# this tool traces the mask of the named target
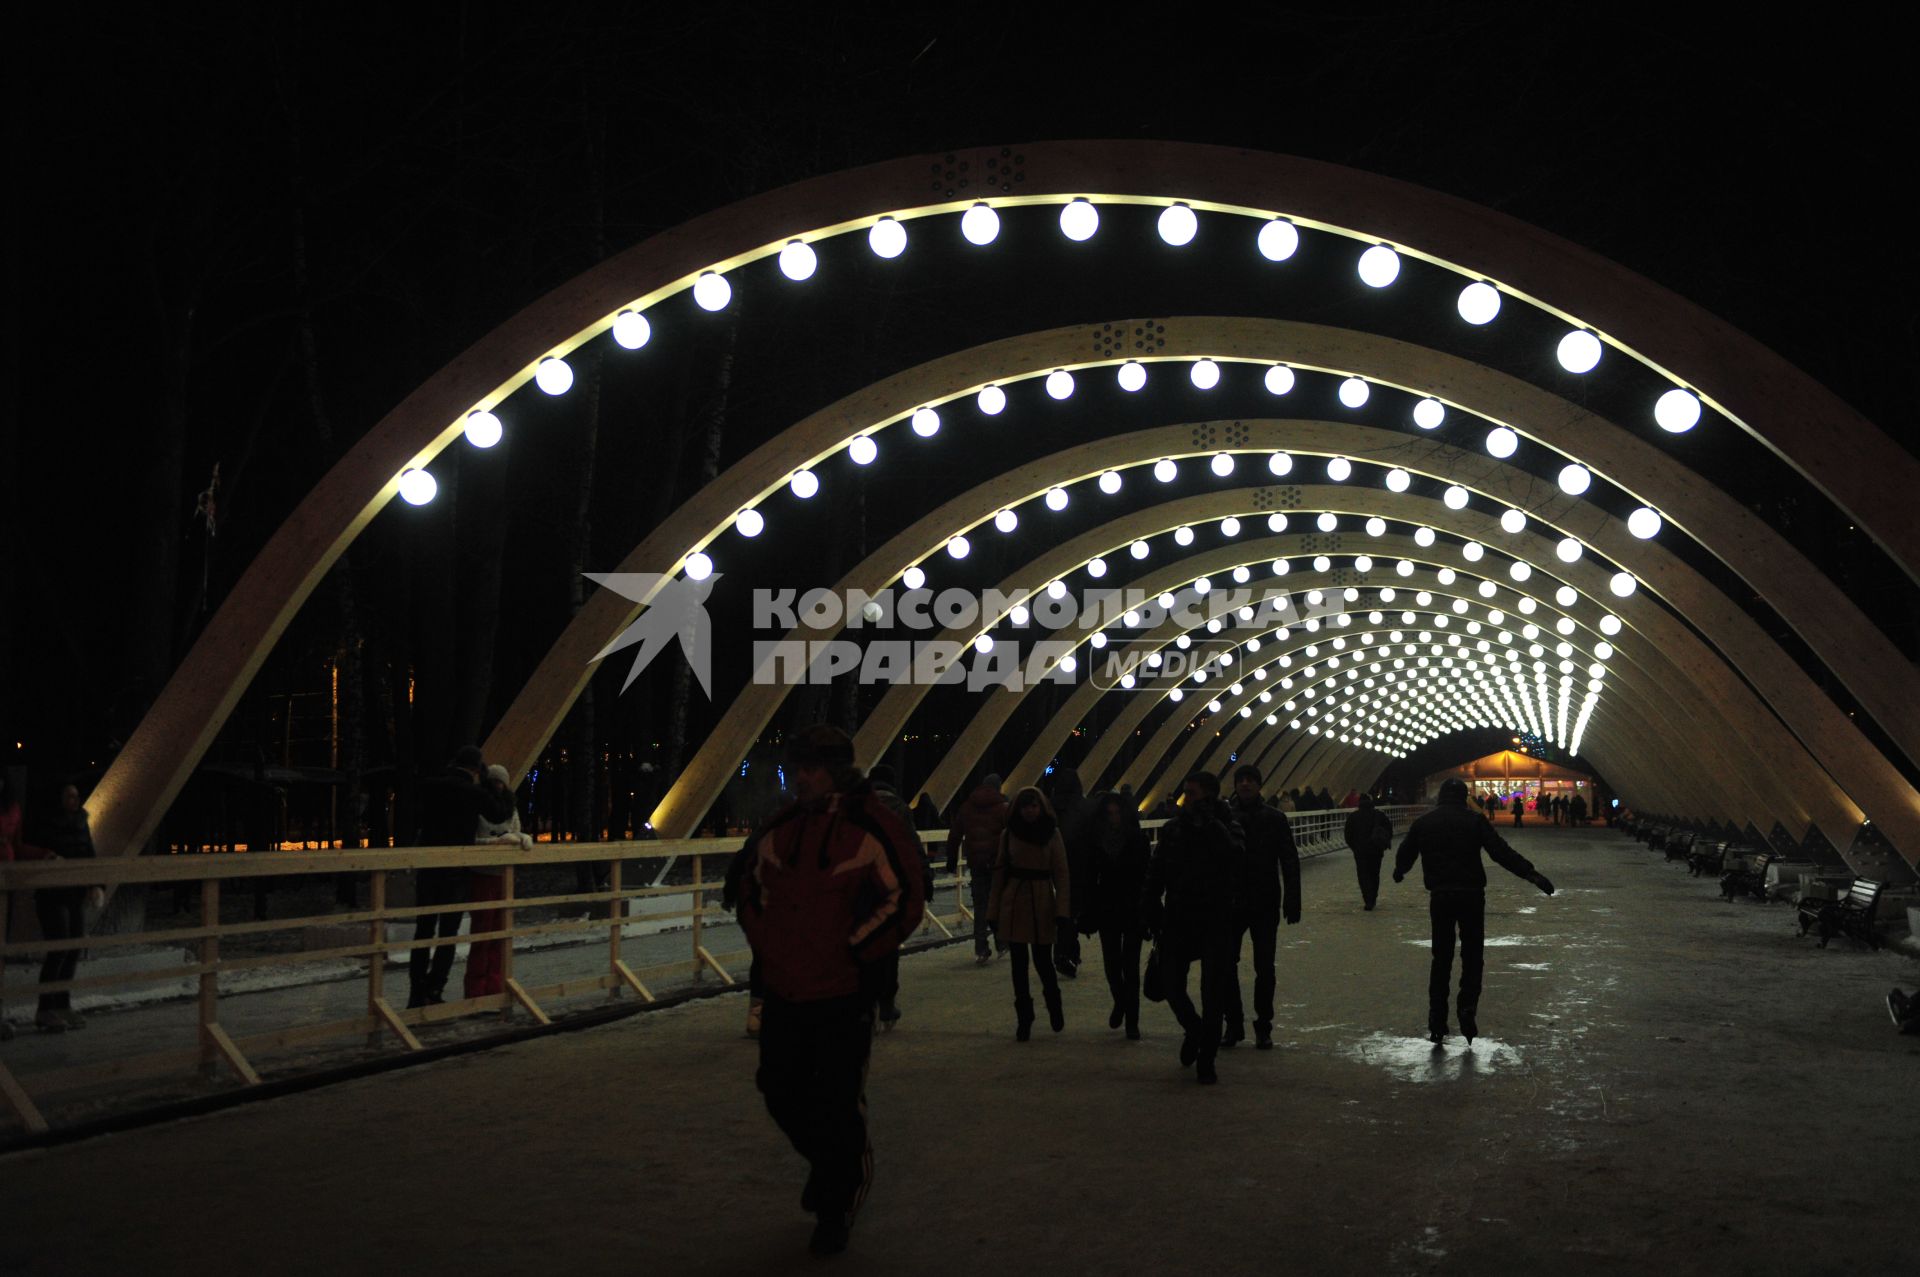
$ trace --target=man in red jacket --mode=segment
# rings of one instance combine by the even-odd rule
[[[922,874],[910,855],[912,836],[853,764],[853,742],[840,730],[819,724],[799,732],[787,745],[785,762],[797,800],[756,831],[744,852],[747,862],[738,916],[760,964],[765,1003],[759,1036],[760,1062],[756,1080],[774,1120],[811,1165],[801,1207],[818,1218],[810,1247],[821,1255],[841,1252],[872,1177],[872,1151],[866,1124],[864,1091],[881,965],[920,925],[924,904]]]

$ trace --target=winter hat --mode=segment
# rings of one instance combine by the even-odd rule
[[[486,776],[491,780],[504,784],[510,783],[510,776],[508,770],[501,764],[496,763],[486,767]]]

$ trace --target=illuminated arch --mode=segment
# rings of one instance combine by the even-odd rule
[[[1920,467],[1887,438],[1790,365],[1692,305],[1592,254],[1489,210],[1390,180],[1311,161],[1179,143],[1085,142],[1036,144],[898,161],[823,177],[730,206],[645,242],[554,291],[490,334],[420,387],[366,435],[314,489],[255,558],[88,802],[105,852],[124,855],[143,842],[280,634],[328,567],[396,492],[403,471],[426,464],[457,436],[468,413],[495,408],[553,359],[702,277],[780,252],[786,243],[961,211],[983,196],[1004,207],[1089,197],[1097,203],[1171,204],[1265,221],[1281,214],[1303,229],[1393,245],[1399,252],[1459,272],[1464,283],[1492,282],[1509,304],[1530,304],[1599,335],[1607,345],[1672,379],[1779,455],[1854,518],[1910,577],[1920,571],[1920,531],[1908,504]],[[1817,617],[1788,618],[1859,697],[1868,667],[1835,658]],[[1772,591],[1735,566],[1773,602],[1800,606],[1818,590],[1811,579],[1790,572],[1790,590]],[[747,502],[709,511],[697,497],[672,522],[716,527]],[[1741,547],[1709,526],[1699,539],[1724,558]],[[1909,710],[1869,710],[1891,732],[1908,728]],[[571,703],[574,688],[538,688],[547,707]],[[664,561],[677,565],[696,546],[682,539]],[[1445,383],[1409,374],[1405,380],[1437,393]],[[1657,470],[1669,479],[1686,472],[1662,459]],[[784,481],[784,472],[760,476],[763,490]],[[929,163],[937,192],[926,196]]]

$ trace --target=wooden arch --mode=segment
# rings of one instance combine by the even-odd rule
[[[984,196],[1002,204],[1060,202],[1081,195],[1105,202],[1168,203],[1259,217],[1284,214],[1304,226],[1391,243],[1403,253],[1498,283],[1505,294],[1597,331],[1610,346],[1675,378],[1787,461],[1853,517],[1909,575],[1920,575],[1920,526],[1909,505],[1920,464],[1829,392],[1763,347],[1690,303],[1601,257],[1494,211],[1401,182],[1315,161],[1190,143],[1091,141],[1040,143],[897,160],[816,178],[722,208],[645,241],[561,286],[501,325],[426,381],[377,424],[316,484],[250,564],[87,801],[97,841],[107,855],[130,854],[142,846],[285,628],[337,557],[394,495],[403,470],[428,463],[457,436],[468,411],[495,406],[530,379],[541,358],[564,354],[607,329],[622,308],[640,309],[690,286],[697,275],[771,255],[796,234],[819,237],[868,227],[884,215],[907,219],[956,211]],[[672,551],[675,564],[691,547],[683,542]]]

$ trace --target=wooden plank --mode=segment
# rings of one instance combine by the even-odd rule
[[[385,941],[386,871],[374,871],[370,876],[370,895],[369,946],[375,949],[368,956],[367,990],[369,1014],[375,1019],[375,1027],[369,1037],[369,1045],[377,1044],[380,1009],[385,1003],[384,980],[388,953],[381,947]]]
[[[200,1061],[200,1048],[195,1046],[147,1053],[141,1055],[77,1065],[69,1065],[31,1075],[29,1079],[36,1090],[41,1092],[71,1090],[93,1085],[130,1079],[181,1073],[192,1069]]]
[[[553,999],[566,999],[586,992],[615,989],[621,983],[613,974],[601,974],[562,981],[554,984],[526,989],[528,994],[537,1001],[543,1002]]]
[[[510,978],[505,981],[506,993],[517,1003],[525,1008],[540,1025],[548,1025],[552,1022],[539,1005],[516,980]]]
[[[704,947],[696,944],[695,952],[700,963],[716,972],[727,986],[736,985],[736,981],[713,955]]]
[[[251,1057],[334,1037],[368,1033],[376,1043],[385,1026],[378,1014],[370,1009],[368,1013],[340,1020],[300,1025],[290,1028],[234,1038],[237,1046]]]
[[[218,879],[208,878],[201,882],[201,925],[211,932],[199,941],[199,958],[203,973],[199,977],[197,1004],[201,1029],[202,1065],[212,1066],[216,1053],[224,1053],[221,1042],[230,1048],[231,1042],[222,1034],[216,1036],[208,1031],[217,1028],[218,1010],[219,911],[220,883]],[[244,1079],[251,1071],[242,1057],[237,1069]]]
[[[27,1093],[4,1064],[0,1062],[0,1094],[28,1132],[32,1134],[43,1134],[49,1129],[47,1123]]]
[[[393,1032],[400,1038],[409,1051],[418,1051],[422,1049],[422,1045],[401,1017],[383,997],[371,999],[370,1004],[374,1014]]]
[[[207,1023],[202,1025],[204,1035],[221,1058],[230,1066],[246,1085],[259,1085],[260,1078],[223,1027],[216,1023]]]
[[[615,960],[612,965],[616,975],[649,1003],[657,1001],[655,997],[624,961]]]

